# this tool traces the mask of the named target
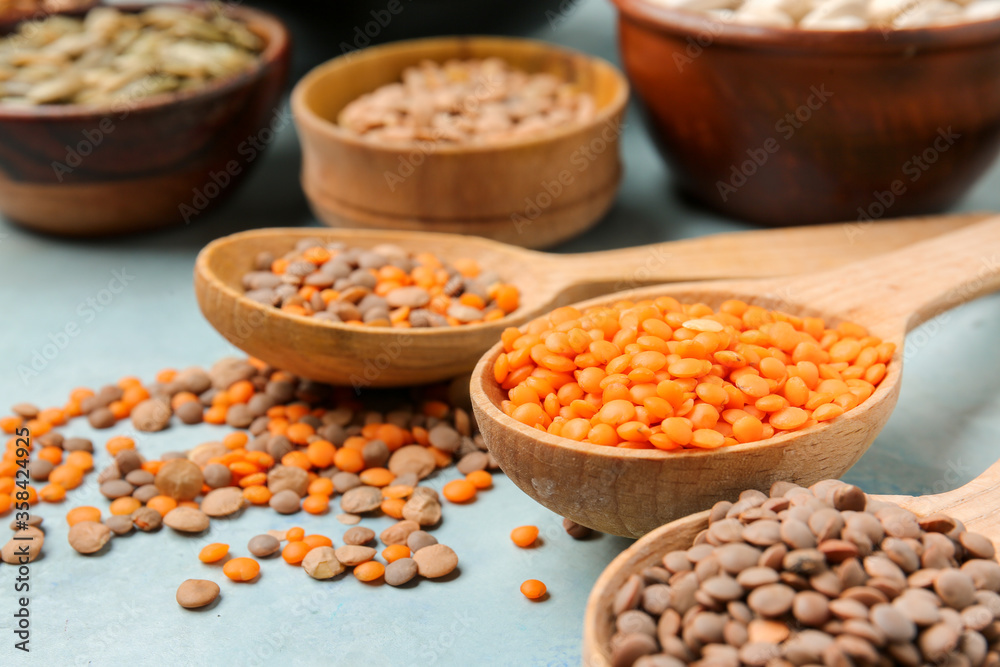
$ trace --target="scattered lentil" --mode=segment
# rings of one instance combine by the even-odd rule
[[[192,609],[203,607],[209,605],[217,599],[220,593],[220,587],[215,583],[211,581],[198,579],[187,579],[178,588],[176,594],[176,601],[181,607]]]

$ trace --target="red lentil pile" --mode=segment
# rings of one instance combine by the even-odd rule
[[[670,296],[641,302],[621,301],[610,307],[595,307],[583,312],[566,306],[519,329],[510,327],[502,334],[503,349],[494,366],[495,380],[509,395],[501,407],[507,415],[522,423],[571,440],[618,447],[672,451],[687,448],[712,449],[770,438],[778,433],[797,430],[836,418],[870,397],[884,377],[896,345],[870,335],[863,327],[847,322],[829,328],[822,318],[794,316],[733,300],[723,302],[717,312],[706,304],[682,304]]]

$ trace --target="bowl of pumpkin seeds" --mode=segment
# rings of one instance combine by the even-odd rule
[[[81,13],[61,13],[25,20],[0,33],[0,212],[10,220],[44,232],[78,236],[92,236],[192,223],[233,194],[288,116],[280,103],[289,68],[290,39],[281,21],[265,12],[235,5],[196,3],[124,6],[98,6]]]

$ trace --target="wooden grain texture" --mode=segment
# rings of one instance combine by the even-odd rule
[[[135,100],[112,108],[93,108],[81,105],[46,105],[28,108],[0,106],[0,212],[14,222],[47,233],[75,236],[94,236],[142,230],[193,221],[231,196],[258,161],[250,158],[251,140],[257,141],[262,130],[274,123],[288,71],[290,55],[289,35],[277,17],[246,7],[226,6],[225,13],[243,22],[266,42],[258,65],[252,70],[181,93]],[[124,6],[124,11],[136,11],[140,6]],[[191,207],[186,219],[181,205]]]
[[[1000,216],[895,252],[822,273],[784,279],[683,284],[641,289],[578,304],[579,308],[608,304],[621,298],[640,299],[669,295],[683,302],[702,302],[716,308],[726,299],[734,298],[799,315],[823,315],[832,325],[847,319],[864,326],[873,334],[898,345],[883,381],[868,400],[834,420],[764,440],[710,451],[688,450],[677,452],[622,449],[570,441],[526,426],[505,415],[499,407],[505,393],[493,379],[493,365],[502,348],[498,345],[483,357],[472,376],[472,400],[478,423],[491,453],[514,483],[550,510],[584,525],[613,534],[638,537],[663,524],[705,509],[748,488],[767,490],[774,481],[785,480],[807,485],[822,479],[842,476],[862,456],[888,419],[899,395],[905,333],[935,314],[1000,288]]]
[[[969,190],[994,162],[1000,147],[1000,20],[908,30],[827,31],[774,29],[720,22],[713,17],[671,8],[650,0],[614,0],[619,10],[619,41],[623,65],[638,97],[644,102],[648,127],[678,186],[717,211],[763,224],[800,224],[837,220],[933,213],[948,207]]]
[[[402,42],[356,52],[319,66],[299,82],[292,94],[292,108],[303,146],[302,185],[317,216],[330,226],[392,229],[474,234],[525,247],[546,247],[575,236],[597,222],[612,204],[622,173],[618,147],[622,129],[621,118],[628,95],[628,84],[620,72],[603,60],[538,41],[491,37],[446,37]],[[541,136],[482,146],[433,145],[425,142],[417,146],[389,146],[362,139],[336,125],[337,114],[352,100],[385,84],[399,81],[403,70],[424,60],[437,60],[499,57],[514,67],[531,72],[548,72],[593,95],[597,106],[596,117],[584,124],[558,128]]]
[[[253,230],[218,239],[201,251],[196,264],[195,285],[200,307],[211,324],[239,348],[278,367],[319,381],[356,386],[404,386],[447,379],[470,371],[506,327],[519,325],[555,306],[632,286],[693,279],[796,274],[820,267],[838,267],[859,256],[872,256],[982,220],[986,213],[891,222],[857,231],[850,224],[724,234],[602,253],[556,255],[527,250],[480,238],[428,233],[354,230],[288,229]],[[280,254],[290,250],[297,240],[314,237],[361,247],[393,242],[410,251],[431,250],[447,260],[472,257],[521,289],[521,306],[514,314],[496,322],[452,328],[418,329],[360,328],[288,314],[243,297],[241,276],[251,269],[255,254],[265,250]]]
[[[612,607],[614,596],[629,576],[657,563],[667,552],[689,548],[700,531],[708,527],[709,510],[676,520],[656,529],[640,539],[614,559],[601,574],[591,591],[585,612],[583,646],[583,664],[589,667],[610,667],[609,641],[612,635]],[[906,496],[873,496],[878,499],[896,503],[920,516],[941,513],[960,519],[968,530],[984,534],[1000,552],[1000,462],[997,462],[974,480],[958,489],[940,494],[916,497]]]

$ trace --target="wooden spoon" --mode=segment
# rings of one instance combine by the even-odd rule
[[[861,457],[888,419],[899,393],[905,334],[921,323],[950,308],[1000,288],[1000,216],[956,232],[850,266],[808,276],[777,280],[682,284],[642,289],[578,304],[580,309],[624,299],[649,299],[669,294],[682,302],[703,302],[715,307],[731,297],[797,315],[824,316],[832,326],[846,319],[868,328],[871,334],[898,345],[885,377],[870,399],[834,420],[764,440],[709,451],[691,450],[672,452],[627,449],[575,442],[528,427],[505,415],[499,406],[506,393],[493,379],[493,367],[501,348],[497,344],[480,362],[473,374],[471,396],[478,423],[489,449],[504,471],[519,487],[549,509],[582,524],[611,534],[638,537],[665,523],[705,509],[748,488],[767,490],[774,481],[786,480],[805,485],[842,475]]]
[[[655,530],[636,542],[612,561],[597,580],[590,594],[585,612],[584,629],[583,664],[589,667],[609,667],[611,663],[608,648],[611,636],[612,605],[615,594],[631,575],[659,562],[663,555],[671,551],[690,548],[697,534],[708,527],[710,511],[704,511],[672,522]],[[895,503],[921,516],[941,513],[959,520],[971,531],[980,533],[989,538],[1000,553],[1000,462],[994,464],[981,475],[961,488],[945,493],[920,497],[902,496],[874,496],[874,498]]]
[[[842,265],[856,258],[873,256],[985,219],[986,213],[868,224],[856,223],[724,234],[629,249],[573,255],[544,254],[475,237],[417,232],[307,229],[260,229],[223,237],[206,246],[197,257],[194,279],[198,302],[206,319],[236,347],[277,367],[319,381],[352,386],[404,386],[444,380],[470,371],[483,353],[498,340],[504,328],[518,325],[553,307],[604,293],[655,283],[686,280],[789,275]],[[241,280],[261,250],[281,255],[309,236],[366,248],[390,242],[412,251],[433,251],[446,260],[472,257],[521,290],[521,307],[512,315],[493,323],[428,329],[365,328],[324,322],[286,313],[244,298]]]

